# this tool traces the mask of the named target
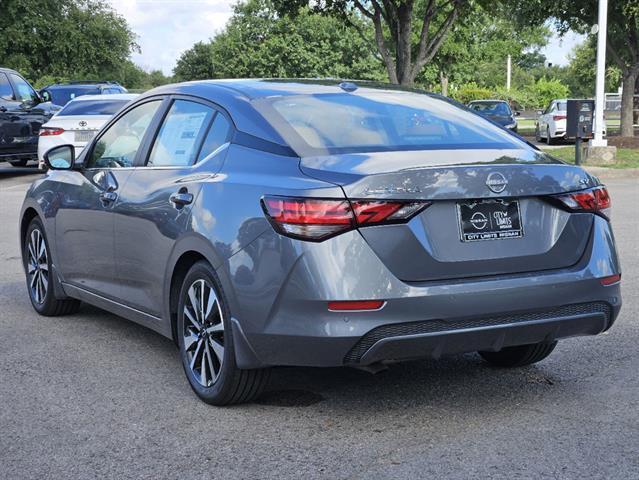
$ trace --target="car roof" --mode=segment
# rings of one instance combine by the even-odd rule
[[[18,72],[12,69],[5,67],[0,67],[0,72],[7,73],[12,73],[20,75]]]
[[[83,101],[101,101],[124,100],[129,101],[139,97],[139,94],[134,94],[129,93],[125,94],[117,94],[95,95],[84,95],[73,98],[67,103]]]
[[[480,100],[473,100],[470,102],[468,103],[509,103],[505,100],[497,99],[482,99]]]
[[[54,88],[63,88],[86,89],[94,89],[102,87],[121,88],[123,87],[118,84],[114,83],[98,82],[78,83],[70,82],[68,83],[58,83],[49,85],[43,88],[45,89]]]
[[[235,93],[235,96],[241,96],[250,100],[273,96],[322,94],[323,93],[345,93],[350,86],[354,86],[356,92],[379,91],[387,91],[391,92],[406,91],[428,93],[423,90],[378,82],[362,80],[316,79],[217,79],[215,80],[204,80],[165,85],[152,90],[148,93],[180,93],[200,95],[204,95],[223,90]],[[339,86],[344,84],[344,88]]]
[[[357,93],[369,93],[375,91],[381,91],[397,93],[404,91],[429,94],[422,90],[377,82],[354,80],[326,79],[220,79],[194,81],[160,86],[146,92],[141,96],[141,100],[150,97],[160,95],[182,95],[199,97],[221,105],[229,114],[238,130],[273,143],[287,146],[286,142],[268,121],[259,113],[251,102],[262,98],[292,95],[306,95],[330,93],[337,93],[346,94],[353,85],[344,85],[344,83],[354,84]],[[442,97],[445,101],[451,101]]]

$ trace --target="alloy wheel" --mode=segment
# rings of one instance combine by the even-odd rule
[[[37,228],[31,231],[28,245],[27,268],[30,294],[33,300],[38,304],[42,304],[45,300],[48,288],[49,279],[48,255],[45,241],[41,231]]]
[[[183,339],[185,352],[191,373],[201,386],[210,387],[216,382],[220,374],[224,358],[224,320],[220,303],[215,291],[211,284],[206,279],[197,279],[189,288],[184,303]]]

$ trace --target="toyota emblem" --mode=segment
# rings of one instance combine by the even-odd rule
[[[487,176],[486,184],[491,191],[495,193],[499,193],[503,192],[506,188],[508,182],[504,175],[498,172],[492,172]]]
[[[79,124],[80,127],[85,127],[87,126],[87,122],[85,121],[80,121]]]

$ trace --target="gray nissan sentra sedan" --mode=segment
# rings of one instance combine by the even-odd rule
[[[202,400],[218,405],[250,401],[265,388],[271,365],[378,367],[385,362],[476,351],[490,364],[507,367],[525,366],[548,357],[560,338],[598,334],[610,328],[621,309],[620,268],[609,218],[611,203],[606,187],[583,169],[558,161],[505,130],[440,96],[361,83],[236,80],[192,82],[155,88],[118,112],[76,159],[72,146],[57,146],[45,155],[51,173],[30,187],[21,213],[21,242],[29,296],[36,311],[45,316],[76,313],[81,300],[127,318],[175,340],[190,385]]]

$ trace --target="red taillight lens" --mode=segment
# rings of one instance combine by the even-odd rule
[[[331,311],[366,311],[364,310],[372,311],[381,309],[384,305],[385,302],[380,300],[366,300],[362,301],[333,301],[328,303],[328,309]]]
[[[59,135],[65,132],[65,130],[61,128],[45,127],[41,127],[40,131],[39,132],[39,136],[46,136]]]
[[[336,199],[295,198],[270,196],[263,198],[262,203],[264,211],[276,230],[282,234],[307,240],[320,241],[340,233],[359,227],[384,224],[406,222],[430,203],[421,201],[415,202],[375,200],[358,200],[352,201]]]
[[[611,203],[611,198],[606,188],[602,186],[582,191],[555,196],[559,200],[567,207],[571,210],[576,211],[581,211],[597,213],[609,218]]]
[[[560,120],[564,120],[568,117],[565,115],[553,115],[553,120],[558,121]]]
[[[621,278],[621,274],[617,274],[609,276],[601,278],[600,277],[600,281],[601,285],[605,286],[609,286],[620,282]]]

